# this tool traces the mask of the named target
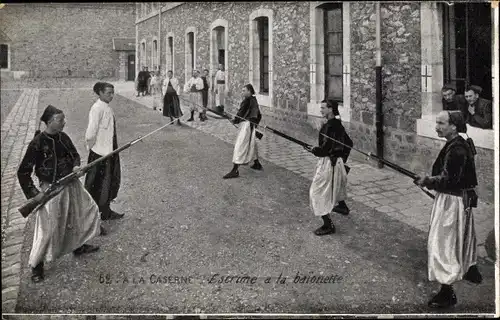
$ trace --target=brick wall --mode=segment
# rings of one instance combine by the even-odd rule
[[[31,3],[27,4],[8,4],[0,10],[1,29],[12,39],[11,50],[11,71],[27,71],[30,77],[118,77],[119,61],[119,53],[113,50],[112,37],[135,37],[135,7],[134,3],[126,4],[42,4]]]

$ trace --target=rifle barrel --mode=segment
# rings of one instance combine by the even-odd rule
[[[21,207],[18,210],[25,218],[32,212],[56,195],[55,190],[64,185],[68,182],[76,178],[80,175],[88,170],[97,164],[111,157],[128,148],[134,144],[153,134],[169,125],[176,120],[175,120],[157,129],[142,137],[136,139],[114,150],[108,154],[97,159],[86,165],[75,172],[73,172],[60,179],[51,185],[44,193],[45,197],[42,201],[35,201],[34,199],[30,199]]]
[[[288,140],[296,143],[304,147],[308,147],[311,145],[309,144],[294,138],[286,134],[272,128],[266,126],[265,128],[278,135]]]
[[[302,146],[310,146],[310,144],[304,142],[294,138],[284,133],[272,128],[267,126],[263,126],[248,120],[244,118],[237,115],[226,112],[228,114],[241,119],[249,122],[257,127],[262,127],[263,129],[267,129],[272,132],[288,140],[298,144]],[[213,110],[207,107],[204,107],[196,103],[194,103],[198,106],[202,108],[212,112],[220,116],[222,116],[228,119],[230,119],[228,117]],[[185,101],[189,101],[188,100],[184,98],[179,98]],[[191,101],[188,102],[192,103]],[[234,124],[233,125],[236,127]]]
[[[378,160],[382,162],[391,168],[415,180],[418,176],[416,174],[400,166],[382,158],[374,155],[373,154],[364,152],[358,149],[351,146],[349,146],[341,142],[322,133],[321,133],[323,136],[333,141],[360,153]],[[433,199],[436,197],[433,194],[419,186],[420,189],[430,197]]]

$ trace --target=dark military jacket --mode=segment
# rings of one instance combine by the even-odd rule
[[[477,186],[477,180],[474,157],[466,140],[459,136],[447,142],[439,154],[432,168],[432,176],[424,181],[425,186],[438,192],[461,196],[463,190],[473,188]]]
[[[321,127],[319,136],[318,147],[313,148],[312,153],[318,157],[330,157],[333,166],[336,162],[336,158],[342,158],[345,164],[346,163],[352,147],[353,143],[351,139],[345,130],[340,119],[333,118],[330,119]],[[347,147],[323,136],[322,133],[348,146]]]
[[[242,118],[256,124],[260,123],[262,117],[257,100],[255,96],[251,96],[245,98],[241,103],[237,115],[234,120],[236,124],[242,121],[241,117]]]
[[[40,182],[54,183],[61,178],[73,172],[73,168],[80,165],[80,156],[70,138],[66,133],[62,132],[52,135],[42,132],[35,136],[30,143],[18,170],[17,174],[20,185],[24,193],[28,199],[37,195],[39,191],[35,186],[31,176],[34,168],[36,175]]]

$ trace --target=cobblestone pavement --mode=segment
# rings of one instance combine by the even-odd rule
[[[19,290],[20,274],[20,254],[24,237],[24,229],[26,221],[17,210],[25,199],[18,182],[16,174],[17,168],[36,129],[36,123],[39,89],[25,89],[3,123],[1,130],[1,204],[2,230],[2,312],[9,312],[14,311]]]
[[[2,312],[14,312],[19,291],[20,273],[20,254],[24,237],[24,229],[27,220],[21,217],[17,209],[25,200],[24,196],[17,181],[16,171],[23,154],[36,129],[37,121],[37,106],[40,89],[22,89],[21,95],[2,125],[1,134],[1,161],[2,186],[1,190],[2,230]],[[352,170],[349,176],[349,185],[348,190],[351,200],[372,208],[376,212],[380,212],[423,231],[427,231],[427,226],[431,201],[405,177],[386,169],[378,169],[365,163],[349,160]],[[316,161],[315,157],[305,151],[300,147],[270,133],[266,133],[259,145],[259,153],[261,158],[294,172],[311,180]],[[192,122],[187,124],[192,127],[212,135],[229,143],[233,143],[237,132],[236,128],[229,124],[227,120],[210,118],[206,123]],[[493,223],[493,205],[481,201],[476,212],[476,227],[478,235],[478,242],[482,244]],[[132,83],[116,83],[116,93],[150,108],[152,107],[152,97],[135,97]],[[480,257],[486,257],[484,249],[480,247]],[[227,169],[231,167],[230,159],[228,160]]]
[[[349,198],[390,216],[422,231],[428,230],[432,200],[426,195],[408,178],[390,169],[379,169],[372,165],[349,159],[347,164],[352,168],[348,180],[348,194]],[[278,165],[311,180],[318,159],[298,145],[267,131],[258,145],[259,157]],[[479,257],[491,262],[484,248],[484,242],[494,223],[494,205],[481,201],[475,211],[475,225],[479,245],[478,252]],[[216,119],[211,116],[207,122],[183,122],[192,127],[212,135],[226,142],[234,144],[238,130],[225,119]],[[132,82],[115,82],[116,93],[150,108],[154,107],[152,96],[136,97]],[[189,110],[183,104],[185,97],[180,96],[183,114],[188,114]],[[261,124],[265,125],[266,120],[264,116]],[[232,164],[228,163],[228,172]],[[206,114],[210,116],[210,111]]]

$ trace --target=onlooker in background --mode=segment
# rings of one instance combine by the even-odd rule
[[[161,97],[160,77],[160,73],[161,72],[157,71],[156,72],[152,72],[152,76],[150,85],[151,91],[151,93],[153,97],[153,109],[156,110],[160,105],[159,101]]]
[[[200,76],[200,72],[196,69],[192,71],[192,76],[189,81],[185,83],[184,88],[184,93],[188,93],[188,97],[189,105],[191,113],[191,117],[187,121],[189,122],[194,121],[194,115],[196,111],[199,111],[199,109],[202,105],[202,90],[204,87],[203,81]],[[200,120],[202,119],[202,113],[199,114]]]
[[[137,97],[139,97],[141,93],[143,97],[146,94],[147,90],[147,84],[149,75],[148,68],[149,67],[143,67],[143,70],[138,73],[137,80],[138,84],[137,86],[138,88],[137,93]]]
[[[486,99],[480,98],[480,95],[482,91],[481,87],[475,85],[471,85],[466,89],[465,94],[465,98],[467,102],[467,107],[466,111],[464,115],[468,124],[474,127],[485,129],[492,129],[492,105],[491,101]]]
[[[148,74],[149,76],[147,82],[147,94],[150,95],[152,94],[152,88],[151,84],[152,78],[154,74],[154,71],[149,71]]]
[[[225,112],[224,111],[224,104],[226,87],[225,84],[225,79],[224,66],[223,64],[219,64],[219,70],[216,72],[214,82],[212,87],[216,95],[215,103],[216,107],[216,110],[221,113]]]
[[[457,88],[452,84],[446,84],[442,89],[442,100],[443,110],[448,111],[452,111],[456,110],[460,111],[465,112],[467,108],[467,102],[465,99],[464,95],[456,95]]]
[[[167,73],[167,78],[163,82],[163,90],[164,98],[163,111],[163,115],[170,118],[172,122],[176,118],[178,119],[177,124],[181,126],[180,118],[183,114],[180,108],[180,102],[178,96],[178,92],[180,92],[179,83],[177,78],[173,77],[173,73],[170,69]]]
[[[206,115],[206,108],[208,107],[208,103],[209,89],[210,88],[208,80],[209,75],[209,71],[208,69],[204,69],[204,73],[202,77],[201,77],[203,81],[204,87],[202,90],[202,98],[203,110],[200,114],[200,120],[203,121],[208,120],[207,116]]]

